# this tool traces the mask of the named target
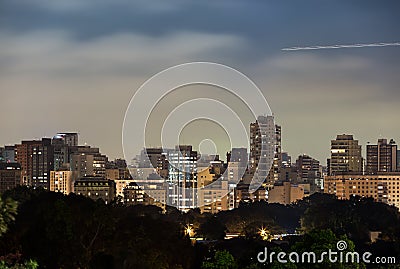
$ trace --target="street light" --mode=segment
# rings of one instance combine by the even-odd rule
[[[259,235],[261,236],[262,240],[270,240],[271,238],[270,239],[270,234],[268,230],[267,230],[263,227],[262,226],[259,230]]]
[[[194,235],[194,231],[192,225],[189,224],[185,226],[185,234],[189,236],[190,237],[192,237]]]

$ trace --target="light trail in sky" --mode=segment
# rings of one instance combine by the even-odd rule
[[[381,47],[396,46],[400,46],[400,42],[394,42],[392,43],[378,43],[358,44],[336,45],[329,45],[315,46],[295,47],[282,48],[281,50],[284,51],[291,51],[310,50],[330,49],[356,48],[373,47]]]

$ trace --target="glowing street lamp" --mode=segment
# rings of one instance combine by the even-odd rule
[[[267,230],[263,227],[262,226],[259,230],[259,235],[261,236],[262,240],[263,240],[267,241],[266,240],[270,241],[271,237],[270,239],[270,234],[268,230]]]
[[[193,225],[189,225],[189,223],[185,228],[185,234],[189,236],[190,237],[192,237],[194,234],[194,230],[192,226]]]

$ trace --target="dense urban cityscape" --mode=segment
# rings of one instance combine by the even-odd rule
[[[355,0],[330,1],[312,0],[293,1],[89,0],[0,0],[0,13],[0,269],[361,269],[400,269],[400,125],[396,124],[400,105],[400,78],[399,1]]]
[[[317,160],[305,154],[298,156],[294,162],[288,153],[282,150],[282,127],[274,123],[274,116],[260,116],[250,126],[250,152],[245,148],[234,148],[226,154],[226,161],[221,160],[218,155],[201,155],[190,145],[177,145],[175,149],[147,148],[128,162],[122,159],[110,160],[95,147],[79,144],[79,133],[59,133],[50,138],[26,141],[13,145],[6,145],[0,149],[0,190],[2,194],[3,222],[2,227],[3,239],[0,248],[4,265],[19,262],[25,268],[37,268],[38,264],[47,268],[65,267],[76,268],[166,268],[245,268],[282,268],[282,263],[275,262],[263,263],[253,261],[261,247],[284,250],[305,251],[309,248],[325,249],[321,244],[327,244],[334,248],[336,241],[345,243],[349,251],[373,250],[383,264],[396,267],[396,258],[399,253],[400,190],[399,151],[394,140],[381,139],[366,146],[366,159],[362,155],[362,146],[349,134],[340,134],[330,142],[330,156],[325,167]],[[272,154],[274,159],[269,170],[260,171],[261,147],[267,141],[274,141]],[[183,258],[170,253],[168,244],[171,240],[183,245],[174,247],[190,252]],[[382,268],[359,260],[352,260],[345,263],[346,268],[359,268],[366,265],[370,268]],[[119,243],[138,239],[140,228],[146,241],[126,248]],[[131,229],[135,231],[132,235],[114,242],[110,233],[118,233]],[[157,249],[165,257],[160,261],[141,259]],[[264,178],[262,183],[253,193],[249,187],[255,174]],[[66,249],[80,242],[79,251],[64,256]],[[85,245],[81,229],[88,229],[89,245]],[[150,246],[149,253],[133,254],[146,245]],[[325,263],[338,269],[343,264]],[[297,268],[308,268],[306,264],[296,264]],[[150,233],[158,234],[154,240]],[[41,252],[36,246],[44,246]],[[53,246],[59,250],[50,250]]]
[[[218,155],[202,156],[189,145],[178,145],[175,149],[149,148],[143,149],[140,155],[127,162],[122,159],[110,160],[95,147],[78,145],[78,133],[58,133],[52,138],[43,138],[39,140],[23,141],[19,144],[3,146],[0,150],[1,155],[0,192],[3,193],[20,185],[30,186],[65,194],[75,193],[89,197],[95,200],[101,199],[109,203],[116,199],[127,205],[156,205],[164,208],[167,203],[175,206],[182,211],[200,207],[201,212],[214,213],[237,208],[241,202],[267,201],[271,203],[290,204],[318,192],[336,195],[340,199],[348,199],[352,196],[371,197],[376,201],[386,203],[400,209],[400,151],[393,139],[377,139],[377,143],[366,145],[366,159],[362,155],[362,147],[352,135],[340,134],[331,142],[330,151],[331,156],[327,161],[327,166],[320,165],[320,161],[305,154],[299,156],[292,162],[291,156],[282,150],[282,127],[274,124],[273,117],[260,116],[257,121],[250,126],[250,152],[245,148],[234,148],[226,154],[226,161],[221,160]],[[264,171],[264,183],[254,192],[249,192],[249,185],[257,169],[261,151],[261,139],[260,128],[263,124],[269,132],[268,136],[274,137],[275,145],[274,160],[270,171]],[[176,194],[176,190],[172,190],[168,183],[189,189],[189,193]],[[192,188],[201,188],[194,196],[190,194]],[[218,180],[217,184],[208,189],[207,186]],[[177,153],[181,155],[178,160]]]

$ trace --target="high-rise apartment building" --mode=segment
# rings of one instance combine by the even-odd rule
[[[72,151],[73,147],[77,147],[78,145],[78,133],[58,133],[58,134],[54,136],[52,140],[52,144],[54,149],[54,170],[56,171],[60,169],[65,164],[70,162],[70,155]]]
[[[376,174],[379,172],[393,172],[397,171],[397,147],[396,143],[392,140],[387,144],[387,139],[378,139],[378,143],[375,145],[367,145],[367,153],[366,174]]]
[[[106,177],[106,168],[105,168],[107,160],[106,156],[100,153],[98,148],[92,148],[89,146],[80,146],[76,147],[72,147],[71,150],[70,159],[71,171],[78,171],[78,177],[91,176],[95,176]]]
[[[180,145],[175,147],[175,150],[171,150],[168,152],[169,168],[169,175],[167,180],[170,184],[168,192],[169,203],[181,210],[187,210],[197,207],[197,151],[192,151],[192,146],[186,145]]]
[[[321,166],[319,161],[307,155],[303,154],[304,155],[300,155],[296,161],[297,179],[298,184],[310,184],[310,195],[321,190],[322,175],[322,171]]]
[[[320,170],[320,162],[317,160],[307,155],[303,154],[304,155],[300,155],[296,161],[296,165],[298,172],[298,178],[302,181],[306,182],[311,178],[317,178],[321,177]]]
[[[0,194],[1,194],[6,191],[14,188],[17,186],[22,184],[21,177],[21,167],[19,163],[0,163]]]
[[[280,151],[280,127],[275,125],[273,116],[258,116],[257,121],[250,124],[250,170],[253,172],[257,182],[262,182],[266,181],[269,172],[272,168],[275,175],[275,162],[277,162],[277,159],[275,160],[277,152]]]
[[[397,171],[400,171],[400,150],[397,150]]]
[[[338,173],[352,172],[359,173],[363,171],[363,161],[361,153],[361,145],[358,144],[358,140],[353,140],[353,135],[348,135],[344,134],[342,135],[337,135],[336,140],[331,140],[331,157],[328,161],[328,171],[329,175],[334,175]]]
[[[54,152],[50,137],[41,139],[43,140],[22,141],[22,143],[15,146],[15,161],[21,164],[22,175],[24,184],[26,184],[37,187],[42,187],[49,190],[50,171],[54,170]]]

